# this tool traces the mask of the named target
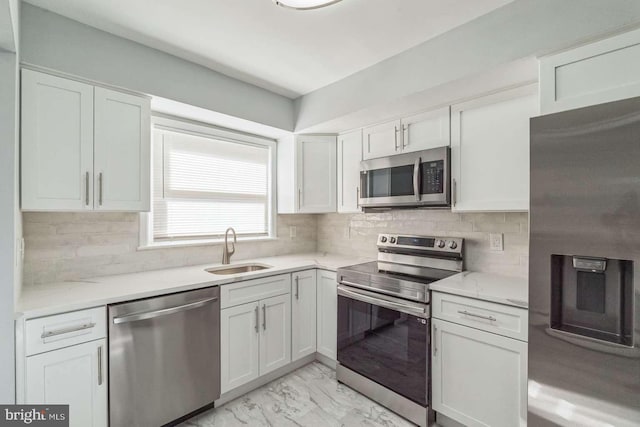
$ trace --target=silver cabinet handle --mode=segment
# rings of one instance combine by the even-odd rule
[[[452,194],[453,192],[452,199],[453,204],[454,208],[456,206],[457,198],[457,183],[455,179],[453,179],[452,182]]]
[[[409,145],[408,140],[409,140],[408,135],[408,126],[406,125],[402,125],[402,135],[403,133],[402,145],[403,149],[407,146]],[[405,143],[406,141],[406,145]]]
[[[300,212],[301,206],[301,190],[299,187],[298,192],[298,209]]]
[[[255,330],[257,334],[259,331],[259,307],[260,306],[256,305],[255,310]]]
[[[458,313],[461,314],[468,316],[473,317],[479,318],[491,321],[494,321],[498,320],[494,317],[492,316],[478,315],[480,314],[471,313],[465,310],[458,310]]]
[[[74,332],[93,328],[97,324],[92,322],[90,323],[84,323],[80,325],[48,331],[43,332],[41,336],[42,339]]]
[[[434,323],[433,345],[433,356],[436,357],[438,349],[437,348],[437,327]]]
[[[266,320],[267,316],[266,315],[266,304],[263,304],[262,311],[263,309],[263,330],[266,330],[267,323]]]
[[[103,347],[102,345],[98,347],[98,385],[102,385],[103,381]]]
[[[360,191],[358,186],[356,189],[356,198],[357,208],[360,209],[360,205],[359,201],[360,197]]]
[[[398,149],[398,130],[397,126],[394,126],[394,143],[395,151],[399,150]]]
[[[88,170],[85,174],[85,206],[89,206],[89,199],[90,195],[89,186],[89,174]]]
[[[179,306],[164,309],[132,314],[113,318],[113,323],[118,324],[143,320],[150,319],[158,317],[177,313],[201,307],[207,304],[217,301],[218,297],[214,297]]]
[[[99,201],[99,206],[102,206],[103,202],[103,174],[101,171],[98,176],[99,184],[99,198],[98,203]]]
[[[299,278],[300,277],[296,276],[295,280],[296,288],[295,293],[295,297],[298,301],[299,297]]]
[[[421,196],[420,193],[420,171],[421,159],[419,156],[414,163],[413,180],[413,188],[416,201],[420,201]]]

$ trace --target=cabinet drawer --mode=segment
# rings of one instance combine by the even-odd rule
[[[221,308],[226,308],[275,296],[290,293],[291,287],[291,274],[285,274],[269,277],[244,281],[220,286],[221,304]]]
[[[434,292],[432,296],[432,313],[433,317],[509,337],[527,342],[528,336],[528,312],[524,309],[470,298]]]
[[[26,355],[28,356],[94,340],[106,337],[106,310],[104,306],[95,308],[27,320],[25,326]]]

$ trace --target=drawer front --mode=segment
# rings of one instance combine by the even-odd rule
[[[432,299],[432,317],[479,329],[526,342],[528,338],[528,312],[524,309],[480,300],[437,292],[433,292]]]
[[[280,275],[245,281],[220,286],[221,308],[225,308],[239,305],[279,295],[290,293],[291,289],[291,274]]]
[[[28,356],[94,340],[106,337],[106,307],[101,307],[27,320],[25,326],[26,355]]]

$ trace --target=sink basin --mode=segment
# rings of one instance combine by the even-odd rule
[[[226,265],[218,267],[211,268],[204,270],[212,274],[221,275],[225,275],[245,273],[258,271],[266,269],[273,267],[268,265],[262,264],[244,264],[240,265]]]

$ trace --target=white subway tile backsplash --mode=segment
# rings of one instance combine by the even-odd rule
[[[147,250],[139,250],[139,218],[137,213],[47,213],[23,213],[25,245],[24,284],[29,285],[63,281],[74,281],[97,276],[126,273],[207,263],[219,263],[221,259],[222,245],[212,245],[192,247],[178,247]],[[278,239],[261,242],[239,242],[233,259],[237,260],[286,254],[316,251],[317,231],[317,218],[312,215],[278,215],[277,220]],[[293,240],[288,237],[290,225],[297,227],[297,235]]]
[[[465,269],[513,276],[526,277],[528,266],[528,213],[469,213],[459,214],[444,210],[431,210],[411,209],[377,213],[345,214],[323,214],[318,217],[318,251],[375,257],[377,252],[376,245],[377,234],[382,232],[455,237],[465,238]],[[489,233],[504,233],[504,251],[500,252],[490,251]],[[350,230],[345,237],[344,229]]]

